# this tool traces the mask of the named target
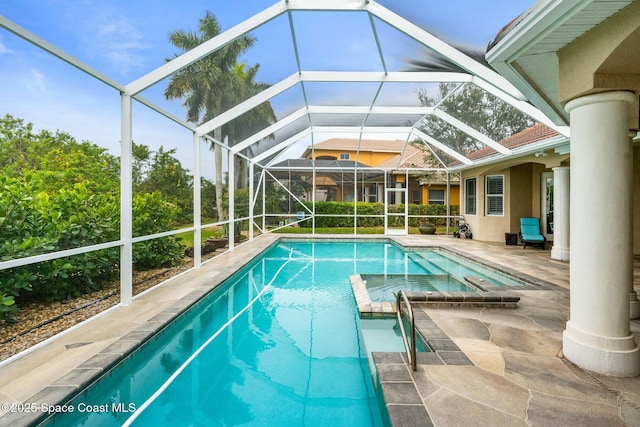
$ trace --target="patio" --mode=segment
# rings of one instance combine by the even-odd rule
[[[422,311],[457,344],[471,363],[466,365],[437,365],[420,363],[416,373],[411,373],[401,359],[401,353],[390,353],[376,360],[385,399],[394,426],[411,425],[457,426],[482,421],[486,425],[638,425],[640,421],[640,383],[634,378],[615,378],[592,373],[577,367],[561,356],[562,334],[569,312],[569,264],[549,259],[549,252],[447,237],[414,235],[393,237],[401,245],[452,247],[472,257],[503,268],[512,269],[556,285],[557,289],[515,291],[521,298],[516,309],[422,307],[416,303],[416,312]],[[147,338],[167,321],[233,272],[236,265],[250,258],[272,243],[278,236],[266,235],[216,258],[202,267],[178,277],[134,300],[133,305],[117,307],[55,339],[18,361],[0,369],[0,373],[5,380],[0,390],[0,403],[33,402],[60,403]],[[37,413],[15,413],[2,415],[0,424],[12,422],[26,423],[35,419]],[[640,322],[633,320],[631,326],[636,342],[640,342]],[[635,261],[636,290],[640,284],[640,261]]]

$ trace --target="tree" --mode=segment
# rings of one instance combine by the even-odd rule
[[[158,192],[167,200],[178,206],[180,211],[179,215],[182,219],[192,216],[193,206],[193,179],[188,170],[183,168],[179,160],[175,157],[176,149],[166,150],[161,146],[156,153],[143,146],[134,146],[134,151],[146,155],[147,160],[143,162],[135,161],[136,157],[134,152],[134,177],[138,177],[139,183],[134,180],[136,192],[147,193]],[[142,170],[136,169],[139,162]]]
[[[265,89],[268,85],[261,83],[256,83],[255,79],[259,66],[248,67],[238,63],[239,57],[255,44],[256,39],[248,35],[243,35],[198,61],[175,73],[164,92],[166,99],[184,99],[187,120],[196,123],[206,122],[251,96]],[[233,142],[254,133],[257,126],[276,118],[269,103],[258,107],[250,114],[246,114],[214,131],[214,138],[221,142],[226,138]],[[200,19],[197,32],[178,30],[169,34],[169,41],[183,53],[221,34],[221,27],[217,19],[211,12],[207,11],[204,18]],[[223,188],[222,167],[222,150],[218,144],[213,144],[216,175],[215,181],[216,189],[216,204],[219,220],[224,220],[222,201]]]
[[[116,157],[108,153],[106,149],[86,141],[79,143],[68,133],[59,131],[53,132],[46,130],[34,132],[32,123],[25,124],[23,120],[7,115],[0,119],[0,168],[5,176],[20,179],[27,178],[42,190],[51,193],[63,188],[69,188],[75,184],[85,182],[90,191],[101,192],[119,192],[119,161]]]
[[[512,106],[480,88],[469,83],[456,91],[457,85],[454,83],[441,83],[439,87],[439,97],[431,98],[425,89],[419,90],[417,94],[423,106],[433,106],[437,104],[440,109],[494,140],[499,141],[534,125],[534,120]],[[421,130],[460,153],[464,155],[482,148],[483,144],[453,126],[434,116],[429,116],[422,122]],[[443,153],[439,153],[444,162],[452,160]]]
[[[239,81],[232,72],[237,64],[239,56],[252,46],[256,40],[252,37],[244,35],[198,61],[180,70],[173,75],[164,93],[166,99],[185,99],[183,104],[187,111],[186,116],[187,120],[196,123],[209,121],[230,107],[230,103],[234,100]],[[207,11],[204,18],[200,19],[197,33],[183,30],[178,30],[169,34],[169,41],[184,53],[217,36],[221,33],[221,27],[216,18],[211,12]],[[222,207],[222,156],[221,147],[217,144],[213,144],[216,174],[216,203],[219,221],[224,219]],[[223,141],[223,129],[215,129],[214,136],[218,141]]]
[[[271,105],[268,101],[259,105],[247,113],[233,120],[224,128],[225,134],[229,136],[230,145],[235,145],[236,142],[244,140],[253,134],[276,121],[276,117]],[[238,90],[236,94],[239,100],[247,99],[261,92],[269,87],[269,84],[256,82],[255,78],[259,70],[259,63],[252,67],[248,67],[245,63],[235,65],[234,72],[237,79],[242,83],[237,86]],[[246,163],[240,158],[236,156],[236,188],[246,188],[248,178],[248,174],[245,167]],[[256,154],[252,149],[253,146],[243,150],[244,154],[250,157]]]
[[[134,191],[138,191],[139,187],[146,178],[148,171],[151,158],[151,151],[148,146],[143,144],[139,145],[134,142],[132,144],[132,179]]]

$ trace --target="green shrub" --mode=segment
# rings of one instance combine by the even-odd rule
[[[169,230],[176,221],[181,211],[175,204],[166,201],[160,193],[155,192],[136,195],[133,200],[133,228],[135,236],[149,235]],[[180,238],[176,236],[167,236],[137,243],[133,247],[133,262],[136,269],[147,269],[179,264],[184,251],[184,246],[180,244]]]
[[[0,177],[0,260],[4,261],[113,241],[119,239],[119,199],[116,193],[91,194],[83,183],[49,194],[40,191],[35,183]],[[0,293],[19,301],[27,298],[48,301],[64,300],[101,289],[106,283],[118,278],[120,249],[116,247],[7,269],[0,271]],[[134,196],[134,229],[136,235],[151,234],[169,230],[177,216],[177,207],[163,200],[162,196],[154,193]],[[134,265],[141,269],[172,265],[180,261],[183,251],[177,237],[170,236],[134,244]],[[17,304],[11,304],[11,311],[17,310]]]
[[[354,206],[352,202],[316,202],[315,206],[316,220],[316,228],[334,228],[353,227],[353,220],[354,208],[357,209],[357,223],[359,227],[379,227],[384,225],[384,203],[377,203],[357,202]],[[434,223],[438,226],[444,226],[447,218],[419,218],[431,216],[446,216],[446,206],[431,204],[424,205],[410,204],[408,208],[409,217],[409,226],[418,227],[420,223],[427,221]],[[388,221],[389,226],[402,226],[403,216],[389,216]],[[405,213],[405,205],[391,205],[387,208],[389,213]],[[450,211],[452,215],[458,215],[459,209],[458,205],[452,205]],[[307,208],[312,209],[312,203],[306,202]],[[305,210],[298,203],[298,210]],[[336,215],[329,217],[325,217],[321,215]]]
[[[14,296],[8,296],[0,292],[0,323],[14,323],[15,321],[14,317],[18,310],[17,306],[15,305]]]

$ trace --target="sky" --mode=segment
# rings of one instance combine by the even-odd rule
[[[120,84],[126,85],[152,71],[180,51],[168,42],[168,33],[179,29],[194,31],[207,10],[215,14],[224,31],[277,2],[273,0],[98,0],[0,0],[0,16],[24,28]],[[0,115],[10,114],[33,124],[36,129],[61,130],[69,133],[79,140],[88,140],[119,155],[120,123],[120,97],[118,91],[21,39],[5,29],[0,27]],[[376,71],[383,69],[367,14],[294,12],[293,22],[301,67],[306,70]],[[424,29],[450,43],[483,51],[500,29],[532,5],[533,0],[380,0],[378,3]],[[249,65],[260,64],[259,81],[274,84],[295,72],[297,67],[288,19],[283,15],[251,32],[258,42],[242,59]],[[134,104],[134,142],[156,149],[161,145],[167,149],[176,148],[184,167],[193,171],[191,132],[139,104]],[[376,26],[387,69],[391,71],[407,69],[409,59],[425,56],[425,48],[378,20]],[[315,104],[350,104],[350,96],[372,90],[364,85],[339,86],[318,83],[307,87],[309,100]],[[165,79],[141,94],[178,118],[184,118],[186,112],[179,101],[164,101]],[[300,88],[294,88],[271,100],[277,115],[282,117],[303,106]],[[416,88],[396,88],[380,95],[387,106],[407,99]],[[355,3],[361,0],[324,0]]]

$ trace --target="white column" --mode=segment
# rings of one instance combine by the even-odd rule
[[[133,272],[132,265],[133,261],[132,224],[132,200],[133,196],[132,183],[132,102],[130,94],[121,93],[121,151],[120,174],[120,238],[122,242],[120,254],[120,304],[126,306],[130,305],[132,301],[132,292]]]
[[[630,284],[629,296],[630,312],[630,319],[640,319],[640,302],[634,288],[634,280],[632,280]],[[628,136],[629,136],[630,143],[633,147],[633,143],[632,139],[636,136],[637,132],[635,131],[630,131]],[[632,182],[635,184],[635,175]],[[632,252],[634,252],[633,243],[632,244]],[[632,147],[632,153],[634,153],[635,149],[634,151]],[[632,236],[634,234],[632,230]]]
[[[253,178],[254,172],[254,163],[249,161],[249,221],[249,225],[248,236],[249,240],[253,240],[254,234],[254,210],[255,206],[254,201],[254,182]]]
[[[235,154],[229,151],[228,158],[228,198],[229,196],[228,204],[229,244],[229,250],[233,251],[235,247],[235,174]]]
[[[640,351],[630,330],[629,303],[629,292],[633,278],[632,236],[632,146],[628,137],[628,107],[635,99],[634,93],[618,91],[588,95],[570,101],[566,106],[571,122],[570,217],[572,228],[569,245],[573,250],[570,267],[570,319],[563,334],[563,352],[567,358],[583,368],[609,375],[630,377],[640,375]]]
[[[194,131],[193,136],[194,163],[193,182],[193,213],[194,235],[193,257],[194,261],[194,268],[200,268],[202,263],[201,252],[201,242],[202,238],[201,229],[201,173],[200,150],[200,138]]]
[[[569,211],[570,205],[570,171],[569,167],[553,167],[554,177],[554,215],[553,246],[551,252],[551,258],[564,261],[569,261],[570,251],[570,215]]]
[[[402,204],[402,183],[400,182],[396,182],[395,185],[396,190],[394,191],[395,203],[393,204],[398,205]]]

